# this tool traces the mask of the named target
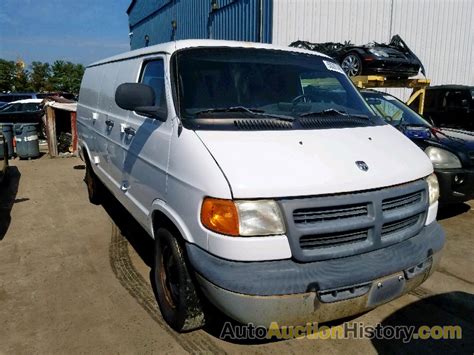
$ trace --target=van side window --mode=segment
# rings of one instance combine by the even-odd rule
[[[164,64],[162,60],[154,60],[146,63],[142,75],[141,82],[152,87],[155,93],[155,106],[166,108],[165,88],[164,75]]]

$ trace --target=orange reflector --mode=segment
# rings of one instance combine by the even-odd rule
[[[209,198],[205,198],[201,208],[201,221],[204,226],[213,231],[223,234],[236,236],[239,235],[239,223],[237,210],[234,204],[231,200]]]

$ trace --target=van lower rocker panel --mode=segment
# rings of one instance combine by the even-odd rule
[[[401,242],[418,234],[425,224],[428,208],[428,194],[427,183],[423,180],[418,180],[413,182],[397,186],[361,192],[328,196],[302,198],[282,199],[278,201],[284,214],[289,242],[293,258],[301,262],[309,262],[344,257],[369,252]]]

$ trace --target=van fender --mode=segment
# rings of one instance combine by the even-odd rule
[[[89,159],[89,160],[92,165],[91,158],[90,150],[87,144],[83,139],[78,146],[79,157],[85,162],[85,153]]]
[[[180,233],[184,240],[191,243],[195,243],[191,233],[186,225],[184,221],[175,210],[170,207],[166,202],[160,199],[157,199],[153,201],[148,218],[149,222],[150,229],[152,237],[155,239],[153,221],[153,216],[157,211],[162,213],[170,220]]]

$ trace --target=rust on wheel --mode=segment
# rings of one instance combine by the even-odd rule
[[[179,298],[179,284],[178,273],[176,268],[177,264],[170,248],[169,245],[165,244],[160,258],[160,266],[159,277],[162,288],[163,289],[165,298],[169,306],[174,309],[176,308]]]

